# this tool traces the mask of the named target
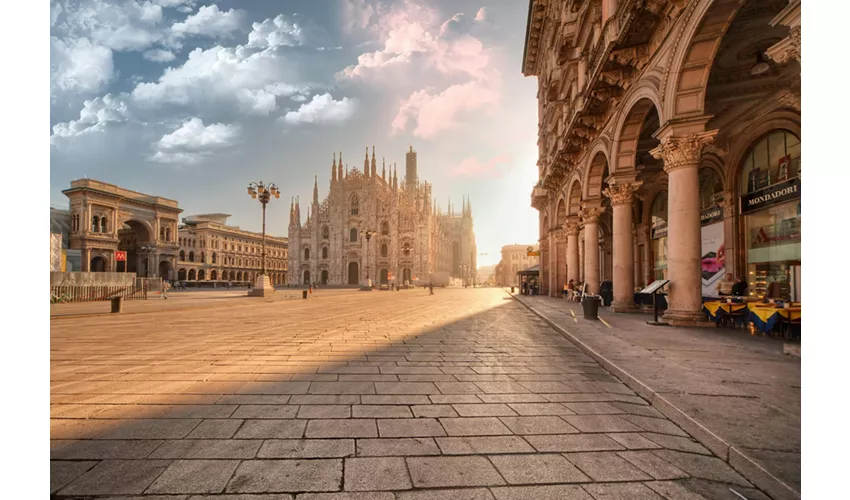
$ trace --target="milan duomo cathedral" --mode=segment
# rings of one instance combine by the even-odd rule
[[[465,198],[460,213],[455,212],[450,201],[445,214],[432,199],[432,185],[419,179],[417,172],[417,154],[411,146],[406,155],[406,170],[404,179],[399,181],[394,164],[389,173],[384,159],[378,176],[374,145],[370,161],[368,149],[362,171],[344,165],[341,153],[333,158],[329,194],[320,202],[317,177],[314,185],[312,203],[307,208],[306,222],[302,224],[300,202],[293,200],[290,212],[288,266],[288,284],[295,285],[312,283],[336,285],[366,285],[368,279],[376,285],[425,283],[446,284],[451,276],[469,282],[476,267],[476,247],[470,203]]]

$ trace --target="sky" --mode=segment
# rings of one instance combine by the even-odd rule
[[[520,74],[528,3],[520,0],[284,0],[51,0],[50,204],[66,208],[68,200],[61,192],[75,179],[90,178],[178,201],[184,216],[212,212],[232,214],[229,223],[247,230],[261,230],[261,206],[245,193],[249,181],[275,182],[282,196],[270,203],[267,215],[268,234],[286,236],[291,196],[311,199],[314,176],[318,176],[320,199],[327,195],[333,153],[342,151],[345,163],[362,169],[364,150],[375,146],[377,158],[402,169],[409,145],[418,153],[418,177],[433,184],[433,195],[444,211],[450,199],[457,208],[465,195],[471,200],[480,265],[496,264],[502,245],[537,241],[537,212],[529,206],[531,189],[537,179],[537,81]]]

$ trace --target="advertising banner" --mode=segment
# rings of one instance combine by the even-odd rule
[[[713,296],[717,295],[717,286],[725,274],[725,234],[723,221],[716,223],[702,226],[701,231],[702,267],[702,294],[705,296]]]

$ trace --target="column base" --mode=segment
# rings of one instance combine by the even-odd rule
[[[619,303],[615,300],[608,309],[610,312],[619,313],[635,313],[639,312],[639,308],[635,304],[631,303]]]
[[[263,297],[270,296],[275,293],[275,289],[272,287],[270,279],[267,275],[260,275],[256,278],[253,289],[248,292],[248,297]]]
[[[702,311],[677,311],[668,309],[663,315],[661,319],[671,326],[680,327],[716,327],[716,324],[710,321]]]

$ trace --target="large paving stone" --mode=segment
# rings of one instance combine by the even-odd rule
[[[172,462],[167,460],[104,460],[83,474],[59,491],[59,495],[116,495],[141,494]]]
[[[376,457],[374,458],[348,458],[345,462],[344,489],[352,491],[370,491],[401,490],[410,489],[412,486],[404,459],[399,457]]]
[[[161,474],[147,490],[148,493],[172,494],[189,493],[221,493],[240,462],[236,460],[176,460]]]
[[[408,466],[412,479],[414,487],[422,488],[473,486],[488,486],[505,484],[502,478],[487,458],[480,456],[469,456],[467,457],[412,457],[407,459]]]
[[[227,492],[243,493],[340,491],[342,484],[342,459],[332,459],[330,460],[256,460],[244,461],[240,464],[226,488]]]

